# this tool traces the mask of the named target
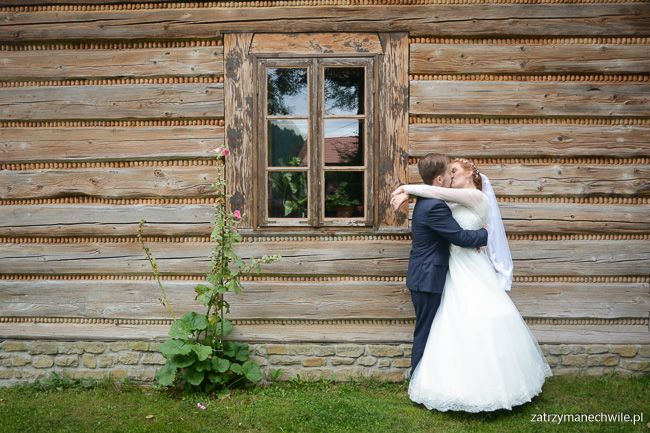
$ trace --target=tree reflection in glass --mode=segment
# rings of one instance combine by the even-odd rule
[[[360,67],[337,67],[335,68],[325,68],[324,76],[325,80],[324,86],[325,92],[325,115],[359,115],[364,114],[364,68]]]
[[[268,115],[308,115],[308,78],[307,69],[303,68],[269,68],[267,71],[267,111]]]

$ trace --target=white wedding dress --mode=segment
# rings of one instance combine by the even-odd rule
[[[411,401],[423,404],[429,409],[474,412],[508,409],[529,401],[541,391],[544,380],[553,374],[534,336],[499,281],[487,252],[451,245],[449,269],[439,308],[433,322],[423,356],[411,376],[408,392]],[[485,225],[488,211],[488,198],[480,191],[471,189],[470,197],[463,204],[449,203],[454,219],[465,229],[479,229]]]

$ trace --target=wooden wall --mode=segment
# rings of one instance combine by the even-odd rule
[[[159,301],[160,294],[136,237],[138,221],[144,217],[147,242],[157,258],[178,311],[193,309],[193,288],[208,270],[214,169],[209,150],[224,143],[224,70],[222,34],[229,31],[262,32],[288,28],[294,31],[405,31],[410,33],[410,74],[409,177],[417,183],[416,158],[434,150],[472,158],[492,180],[499,197],[515,262],[515,281],[511,296],[542,343],[649,343],[650,279],[650,4],[629,2],[473,2],[418,1],[416,6],[406,2],[336,1],[233,2],[173,3],[32,0],[0,2],[0,163],[0,337],[87,339],[153,338],[165,335],[169,321]],[[278,253],[285,259],[266,267],[262,276],[250,277],[232,309],[237,337],[253,341],[410,341],[414,315],[404,283],[410,240],[408,233],[345,233],[302,236],[277,233],[251,234],[239,248],[243,256]]]

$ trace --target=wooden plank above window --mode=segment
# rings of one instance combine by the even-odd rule
[[[325,55],[332,55],[332,54],[349,56],[360,55],[366,56],[383,53],[378,33],[291,33],[287,34],[258,34],[254,35],[250,50],[250,54],[278,55],[295,57]]]

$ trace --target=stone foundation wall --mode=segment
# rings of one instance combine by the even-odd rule
[[[153,382],[155,373],[165,361],[159,351],[160,343],[141,341],[95,342],[80,342],[4,340],[0,342],[0,386],[6,386],[21,382],[30,382],[54,372],[68,375],[73,378],[84,378],[121,380],[127,378],[133,382],[148,383]],[[251,357],[260,364],[267,378],[277,369],[280,379],[284,380],[299,377],[306,380],[325,379],[344,381],[362,377],[370,377],[387,381],[401,381],[409,377],[410,366],[411,344],[317,344],[306,343],[302,344],[251,344]],[[564,345],[554,345],[546,344],[541,346],[555,374],[577,374],[600,375],[615,371],[627,375],[637,375],[650,374],[650,345]]]

